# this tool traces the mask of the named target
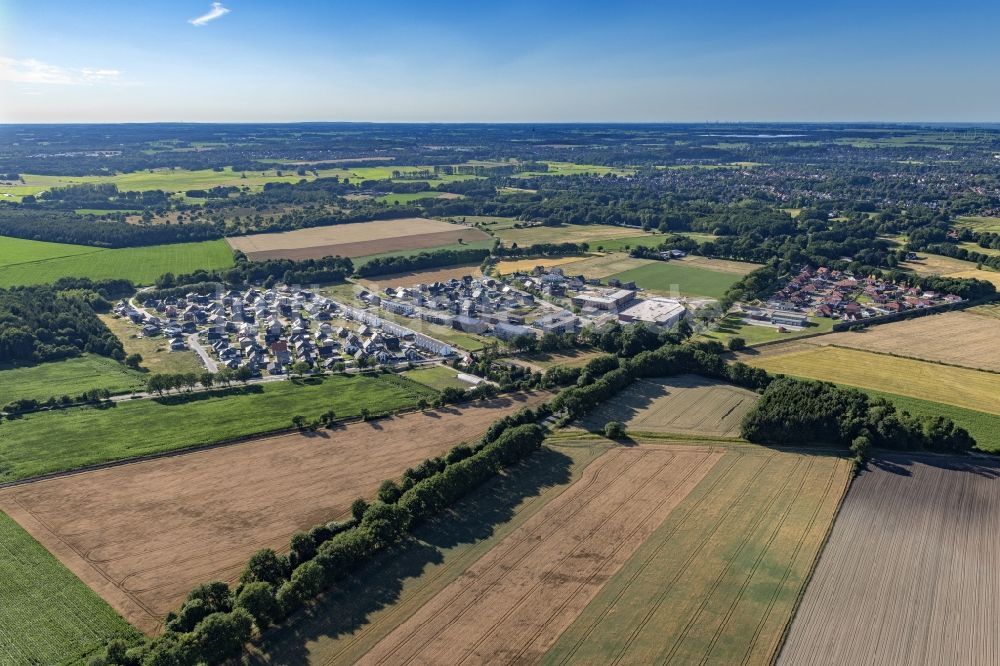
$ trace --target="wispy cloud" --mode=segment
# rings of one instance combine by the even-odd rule
[[[196,18],[190,19],[188,22],[196,26],[200,27],[230,12],[230,10],[224,7],[221,2],[213,2],[209,11],[205,14]]]
[[[49,64],[33,59],[18,59],[0,56],[0,81],[35,84],[58,85],[89,85],[105,83],[112,83],[118,81],[121,74],[120,70],[86,68],[78,69]]]

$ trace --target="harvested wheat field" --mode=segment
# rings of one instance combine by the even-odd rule
[[[613,253],[590,257],[561,266],[567,275],[582,275],[589,279],[602,279],[617,273],[651,264],[655,260],[631,258],[627,253]]]
[[[762,264],[748,262],[736,261],[704,257],[693,255],[688,256],[675,261],[712,270],[740,275],[745,275],[761,267]]]
[[[284,258],[298,260],[330,256],[357,257],[407,250],[421,250],[454,244],[461,240],[467,242],[490,240],[490,236],[479,229],[423,218],[406,218],[318,227],[278,233],[268,233],[228,238],[227,241],[234,250],[240,250],[253,260]]]
[[[581,421],[581,425],[589,430],[600,431],[608,421],[622,421],[630,431],[656,433],[672,433],[718,437],[739,437],[741,420],[760,397],[755,392],[728,384],[694,375],[639,381],[601,405]]]
[[[969,312],[949,312],[866,328],[862,331],[834,333],[811,339],[812,343],[833,345],[915,358],[984,370],[1000,371],[1000,327],[995,319]]]
[[[1000,637],[996,623],[1000,581],[996,565],[1000,555],[1000,468],[993,460],[934,457],[892,457],[877,462],[856,480],[847,496],[777,663],[793,665],[853,665],[857,664],[931,666],[947,664],[988,665],[1000,663]]]
[[[732,448],[611,579],[540,661],[545,664],[771,664],[848,484],[851,466],[842,458],[806,453],[782,452],[751,446]]]
[[[460,279],[465,276],[470,276],[474,278],[479,278],[483,275],[478,264],[456,266],[401,273],[383,275],[373,279],[368,279],[364,281],[369,288],[379,289],[387,287],[410,287],[421,283],[428,284],[439,281],[446,281],[452,279]]]
[[[350,425],[338,430],[264,438],[245,443],[44,480],[0,490],[0,507],[140,630],[156,632],[166,612],[174,609],[194,585],[217,579],[235,581],[251,553],[265,546],[284,551],[293,532],[343,516],[355,497],[373,495],[382,480],[400,476],[406,468],[479,436],[497,417],[544,401],[546,393],[507,397],[488,402]]]
[[[501,275],[506,275],[518,272],[529,273],[537,266],[541,266],[545,268],[550,268],[567,264],[579,261],[581,258],[577,256],[571,256],[569,257],[558,257],[509,260],[503,260],[497,263],[496,268],[497,272]]]
[[[696,447],[639,447],[613,449],[586,468],[582,478],[526,521],[373,647],[358,663],[367,664],[428,663],[533,663],[538,661],[605,584],[724,455],[721,451]]]
[[[744,354],[739,359],[750,365],[762,368],[769,372],[825,381],[942,403],[987,413],[1000,414],[1000,375],[972,369],[942,365],[924,361],[838,347],[811,345],[806,340],[767,348],[760,355]]]

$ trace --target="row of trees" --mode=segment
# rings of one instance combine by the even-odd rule
[[[202,585],[192,591],[178,612],[168,614],[164,635],[136,645],[114,640],[95,661],[95,665],[221,664],[240,655],[255,626],[259,632],[279,622],[355,570],[406,537],[413,526],[435,516],[503,469],[529,456],[540,447],[545,432],[534,422],[549,412],[526,409],[497,423],[475,447],[457,446],[444,458],[431,459],[404,474],[401,485],[391,481],[383,484],[378,499],[370,504],[361,499],[352,504],[352,519],[346,524],[325,524],[293,536],[289,556],[281,556],[268,548],[253,554],[234,591],[221,581]]]
[[[490,251],[486,249],[465,248],[454,250],[442,250],[431,252],[421,252],[415,255],[403,256],[376,257],[356,269],[356,275],[360,277],[368,277],[387,274],[423,270],[436,267],[480,263],[490,255]]]
[[[192,390],[199,386],[208,389],[216,385],[230,387],[234,381],[245,383],[252,378],[252,372],[245,365],[235,369],[223,368],[216,373],[206,371],[199,373],[159,373],[150,375],[147,379],[147,390],[151,393],[157,393],[161,395],[172,390],[179,392],[184,389]]]

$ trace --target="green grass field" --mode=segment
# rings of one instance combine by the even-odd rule
[[[770,664],[785,627],[790,620],[847,485],[850,467],[843,459],[807,454],[781,453],[752,447],[727,453],[620,570],[605,585],[541,660],[542,664],[593,663]]]
[[[88,277],[93,279],[116,278],[128,279],[139,285],[152,284],[158,277],[167,272],[178,274],[192,272],[199,269],[211,270],[230,267],[234,264],[231,250],[223,239],[200,242],[113,249],[104,249],[77,245],[59,244],[4,237],[0,237],[0,287],[49,283],[63,277]]]
[[[249,392],[239,395],[192,394],[187,402],[169,404],[175,398],[126,401],[108,408],[77,408],[32,414],[4,423],[0,443],[0,483],[88,465],[173,450],[290,428],[292,417],[300,414],[312,420],[331,408],[339,418],[357,416],[363,406],[374,412],[392,411],[415,405],[420,398],[433,398],[437,394],[424,386],[397,376],[334,376],[299,381],[283,381],[252,385]]]
[[[516,177],[556,176],[589,174],[600,176],[611,174],[622,176],[629,176],[634,175],[636,170],[633,168],[623,168],[595,165],[590,165],[567,162],[559,162],[547,161],[548,171],[542,172],[523,172],[515,174]]]
[[[409,203],[423,199],[456,198],[456,195],[450,195],[435,191],[425,191],[427,192],[405,193],[394,193],[376,197],[376,201],[387,203],[391,205],[400,205]]]
[[[107,389],[115,394],[143,389],[146,383],[145,374],[130,369],[112,359],[91,354],[32,366],[0,369],[0,407],[16,399],[28,398],[41,400],[66,395],[75,396],[90,389]]]
[[[406,378],[424,385],[438,391],[448,388],[456,388],[464,390],[471,388],[473,385],[458,378],[458,372],[451,368],[439,365],[422,367],[407,371],[401,374]]]
[[[63,664],[83,662],[113,637],[131,638],[138,633],[108,605],[67,569],[5,513],[0,512],[0,637],[0,665],[9,666]]]
[[[831,319],[825,318],[810,318],[810,326],[799,331],[791,330],[784,333],[779,332],[775,327],[750,324],[746,324],[739,315],[730,314],[717,323],[717,328],[702,332],[698,337],[710,340],[717,340],[723,343],[734,337],[742,337],[748,345],[752,345],[779,340],[785,340],[812,334],[830,332],[835,321]]]
[[[741,277],[737,274],[711,270],[672,261],[652,264],[609,276],[623,281],[633,281],[641,288],[649,291],[666,295],[670,295],[676,292],[683,296],[721,298],[729,287]]]

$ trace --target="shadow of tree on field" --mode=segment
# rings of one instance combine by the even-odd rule
[[[918,465],[967,473],[990,479],[1000,478],[1000,459],[989,458],[984,456],[935,454],[919,452],[891,452],[871,461],[872,465],[878,469],[905,476],[913,476],[913,466]]]
[[[267,634],[260,649],[267,656],[255,655],[247,661],[253,664],[300,664],[309,662],[309,643],[326,638],[335,639],[348,635],[364,627],[369,622],[371,615],[396,603],[408,582],[423,575],[429,566],[443,563],[445,550],[465,544],[474,544],[492,536],[497,528],[513,518],[516,509],[525,499],[537,496],[544,490],[570,481],[572,460],[564,454],[544,448],[528,460],[474,491],[442,516],[417,527],[411,539],[385,554],[326,594],[314,605],[301,612],[285,626]]]

